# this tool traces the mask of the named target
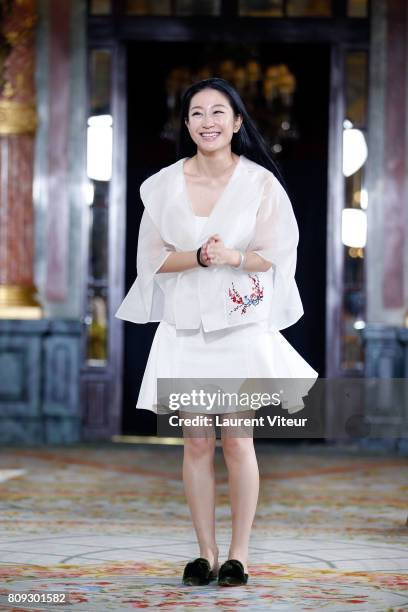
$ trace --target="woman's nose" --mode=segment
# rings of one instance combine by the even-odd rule
[[[214,125],[214,120],[210,117],[204,117],[203,123],[203,127],[205,128],[210,127]]]

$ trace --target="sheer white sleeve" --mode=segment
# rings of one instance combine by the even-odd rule
[[[173,246],[164,241],[145,207],[142,217],[139,230],[136,265],[137,269],[137,277],[114,316],[137,323],[143,323],[162,320],[163,314],[165,297],[156,277],[157,272],[170,254],[175,250]]]
[[[247,249],[253,251],[271,263],[272,267],[265,273],[273,276],[273,291],[270,304],[269,319],[270,325],[279,329],[283,329],[292,325],[303,315],[303,309],[295,278],[295,274],[297,259],[297,247],[299,239],[299,232],[297,223],[290,200],[284,188],[274,176],[270,176],[266,182],[261,203],[258,211],[254,235]]]

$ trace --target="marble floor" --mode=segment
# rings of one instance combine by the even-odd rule
[[[215,584],[198,588],[185,587],[179,580],[185,563],[199,555],[184,496],[181,474],[182,447],[102,445],[33,449],[1,449],[0,454],[0,610],[51,609],[38,603],[32,609],[19,600],[13,608],[6,599],[12,593],[66,592],[71,599],[66,609],[75,610],[179,609],[264,610],[408,610],[408,458],[332,451],[314,444],[311,448],[256,446],[262,485],[251,539],[248,586],[225,590]],[[217,537],[221,562],[226,559],[230,535],[230,514],[227,473],[221,451],[217,448],[216,461],[217,487]]]

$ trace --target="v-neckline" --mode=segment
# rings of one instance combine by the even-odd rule
[[[240,155],[238,160],[232,173],[228,181],[221,194],[218,198],[213,206],[211,211],[209,215],[203,216],[208,221],[211,219],[215,211],[218,207],[220,202],[221,202],[233,181],[242,162],[243,155]],[[191,213],[195,217],[197,216],[194,211],[190,200],[187,188],[187,183],[184,171],[184,165],[187,160],[192,158],[185,157],[181,161],[181,175],[183,190],[184,197]]]

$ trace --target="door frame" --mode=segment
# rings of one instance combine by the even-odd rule
[[[341,143],[344,112],[344,54],[348,46],[369,49],[369,19],[345,18],[346,2],[334,3],[342,12],[330,18],[271,18],[237,17],[237,3],[222,2],[222,14],[218,17],[190,17],[124,16],[123,0],[113,2],[113,14],[109,16],[88,16],[88,53],[95,48],[110,48],[112,55],[113,168],[109,200],[109,231],[108,235],[109,261],[108,284],[108,362],[105,368],[92,368],[84,364],[81,375],[82,398],[97,397],[101,402],[101,394],[94,390],[102,384],[105,390],[102,400],[110,403],[105,407],[109,416],[103,427],[89,419],[84,425],[84,439],[105,439],[121,432],[123,385],[124,323],[113,316],[124,297],[125,289],[126,182],[127,148],[127,97],[126,67],[127,45],[132,42],[153,41],[180,42],[208,41],[213,42],[243,41],[283,43],[325,43],[331,46],[329,133],[327,192],[327,272],[325,337],[326,347],[326,377],[337,375],[339,371],[340,347],[339,324],[341,312],[342,281],[343,267],[339,220],[344,203],[344,185],[341,160]]]

